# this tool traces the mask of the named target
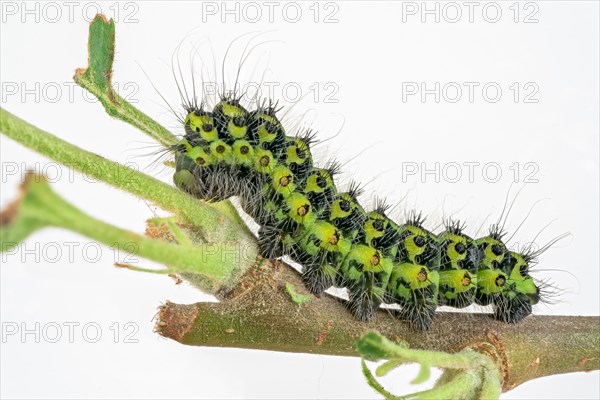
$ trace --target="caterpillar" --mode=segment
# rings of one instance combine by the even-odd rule
[[[473,238],[465,234],[465,225],[448,219],[442,232],[436,234],[426,229],[421,214],[411,213],[401,225],[387,217],[388,204],[378,199],[372,210],[365,210],[357,200],[363,191],[358,184],[352,182],[347,190],[341,191],[334,182],[341,166],[333,161],[321,168],[314,164],[311,149],[317,139],[311,130],[288,134],[278,118],[281,109],[271,101],[258,102],[254,110],[247,110],[235,92],[223,92],[214,108],[208,110],[203,103],[185,102],[184,137],[170,149],[175,155],[174,183],[180,189],[200,199],[214,203],[238,195],[242,209],[260,225],[258,239],[261,255],[267,258],[289,257],[303,266],[302,277],[308,289],[318,297],[330,287],[348,288],[348,307],[357,319],[367,322],[382,303],[399,305],[398,316],[419,330],[431,329],[437,306],[461,308],[474,304],[492,306],[494,318],[509,323],[517,323],[530,314],[542,297],[544,285],[534,282],[528,270],[542,250],[510,251],[503,241],[505,234],[497,223],[493,225],[486,236]]]

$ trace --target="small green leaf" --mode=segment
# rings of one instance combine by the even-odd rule
[[[393,370],[407,363],[405,360],[399,359],[394,359],[386,362],[379,366],[376,370],[376,374],[378,377],[382,377],[386,375]]]
[[[418,374],[416,378],[410,383],[415,384],[420,384],[425,382],[429,379],[431,374],[431,370],[429,366],[425,364],[421,364],[419,373]]]
[[[405,345],[399,345],[391,341],[374,331],[370,331],[357,341],[357,347],[362,356],[369,360],[374,361],[385,359],[395,359],[402,358],[402,350],[407,348]]]
[[[108,20],[104,15],[98,14],[89,26],[88,51],[88,67],[77,69],[73,78],[77,84],[87,90],[96,97],[104,107],[106,112],[111,116],[126,122],[138,128],[165,146],[170,146],[178,142],[178,138],[161,125],[134,107],[114,91],[112,87],[112,75],[115,50],[115,24],[113,20]]]
[[[287,282],[286,281],[285,288],[286,292],[289,294],[293,302],[299,305],[309,302],[311,299],[311,297],[306,295],[299,294],[291,283]]]
[[[112,92],[112,84],[111,82],[114,57],[115,39],[115,24],[113,20],[108,21],[104,15],[98,14],[91,23],[89,29],[88,49],[89,53],[88,67],[85,70],[79,69],[76,74],[76,81],[78,75],[82,75],[98,87],[102,92]]]

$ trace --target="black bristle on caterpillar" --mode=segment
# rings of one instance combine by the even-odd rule
[[[219,201],[238,195],[242,209],[260,225],[258,240],[262,257],[276,258],[286,255],[303,265],[303,280],[310,291],[318,296],[331,286],[348,288],[348,306],[357,319],[367,321],[383,302],[397,304],[400,308],[397,314],[420,330],[431,329],[436,308],[441,305],[462,308],[472,304],[492,305],[494,318],[509,323],[519,322],[532,312],[532,305],[540,301],[540,291],[529,274],[529,266],[540,253],[526,252],[522,254],[509,251],[502,240],[504,235],[499,224],[493,225],[486,236],[474,239],[465,234],[465,225],[458,221],[448,221],[442,233],[436,234],[424,228],[425,217],[413,211],[403,224],[397,224],[386,215],[390,208],[384,200],[376,199],[374,209],[366,212],[357,199],[364,192],[358,183],[352,181],[346,191],[338,191],[334,179],[342,167],[334,160],[321,169],[313,164],[311,147],[316,141],[315,133],[307,129],[290,136],[277,117],[279,110],[277,103],[262,101],[252,112],[243,107],[235,94],[223,94],[211,112],[188,101],[186,106],[185,137],[172,148],[176,159],[175,185],[196,197],[208,201]]]

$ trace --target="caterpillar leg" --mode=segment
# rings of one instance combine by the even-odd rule
[[[238,179],[237,174],[233,173],[226,167],[219,166],[215,168],[205,168],[191,167],[191,170],[185,169],[181,169],[176,172],[173,179],[176,186],[183,191],[191,194],[196,197],[206,201],[215,202],[222,201],[233,196],[243,194],[243,188],[247,186],[243,179]]]
[[[441,306],[442,305],[448,306],[456,308],[464,308],[469,306],[475,302],[475,295],[476,289],[472,288],[465,292],[456,293],[456,291],[451,291],[455,288],[447,288],[440,286],[439,302]],[[444,291],[442,294],[442,289]]]
[[[278,258],[284,255],[284,249],[282,235],[282,231],[276,227],[270,226],[263,226],[259,229],[258,236],[259,234],[258,240],[260,252],[261,256],[265,258],[272,259]]]
[[[208,201],[217,202],[225,200],[233,196],[241,195],[247,186],[245,180],[239,177],[236,170],[227,166],[216,166],[210,174],[200,173],[201,169],[197,168],[194,174],[197,175],[196,180],[204,192],[204,196]]]
[[[414,329],[422,331],[431,329],[433,325],[433,318],[435,314],[436,307],[437,307],[435,303],[416,302],[414,303],[410,303],[404,304],[398,314],[401,319],[407,320]]]
[[[525,295],[519,293],[511,299],[505,296],[499,296],[494,303],[494,318],[507,323],[517,323],[521,321],[526,317],[532,313],[532,307],[530,299]]]
[[[306,263],[302,276],[303,281],[312,294],[319,297],[323,294],[323,292],[334,285],[336,271],[331,266],[315,264],[311,265]]]
[[[367,285],[362,285],[349,288],[349,308],[355,317],[356,318],[361,321],[369,321],[372,317],[375,311],[378,309],[382,302],[382,295],[376,293]]]
[[[275,223],[273,219],[273,211],[266,208],[268,201],[265,200],[266,196],[263,192],[266,177],[259,175],[255,175],[249,174],[246,179],[247,184],[240,197],[240,205],[242,209],[260,225],[271,225]]]

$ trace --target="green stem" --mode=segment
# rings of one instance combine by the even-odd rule
[[[30,173],[23,184],[23,196],[9,207],[10,215],[3,217],[2,231],[0,235],[3,250],[8,250],[22,239],[18,237],[18,233],[29,230],[22,226],[33,226],[37,228],[50,226],[68,229],[112,247],[124,248],[132,243],[135,254],[168,266],[177,272],[195,274],[202,277],[205,281],[204,289],[213,292],[223,288],[224,283],[230,283],[233,276],[239,274],[240,265],[253,263],[255,259],[243,260],[245,249],[239,248],[237,253],[232,251],[230,257],[224,257],[223,249],[204,244],[196,245],[181,245],[148,238],[103,222],[88,215],[65,200],[52,191],[45,179]],[[235,247],[230,243],[223,243],[223,246]]]
[[[254,237],[231,205],[219,204],[216,209],[207,203],[197,200],[175,188],[145,174],[82,149],[63,140],[30,124],[7,111],[0,108],[0,132],[10,138],[37,152],[76,170],[81,171],[92,177],[152,202],[162,208],[177,214],[186,222],[200,229],[207,242],[216,243],[238,239],[245,242],[254,241]]]
[[[361,360],[361,366],[363,374],[367,380],[367,383],[375,390],[380,394],[383,395],[386,400],[400,400],[404,397],[398,397],[387,391],[375,378],[372,374],[365,362],[364,357]]]
[[[431,389],[405,396],[406,399],[425,400],[454,399],[470,399],[474,398],[474,393],[479,386],[479,379],[470,372],[458,372],[453,377],[453,379],[442,385],[437,386]]]
[[[97,97],[109,115],[125,122],[139,129],[145,133],[150,137],[165,146],[170,146],[177,143],[178,139],[165,128],[161,125],[133,106],[121,97],[115,91],[110,95],[93,85],[91,81],[81,76],[75,75],[74,80],[81,86]]]

